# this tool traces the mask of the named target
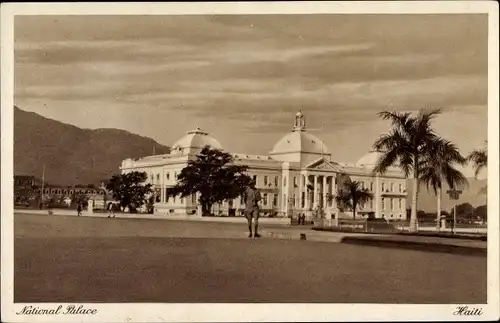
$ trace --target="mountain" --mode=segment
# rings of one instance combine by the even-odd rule
[[[42,164],[45,164],[45,181],[51,184],[62,185],[85,184],[98,184],[101,180],[109,178],[114,174],[119,173],[119,168],[123,159],[134,158],[151,155],[154,147],[157,154],[169,153],[169,147],[160,144],[150,138],[140,136],[120,129],[83,129],[44,117],[32,112],[27,112],[14,106],[14,175],[33,175],[41,178],[42,170]]]
[[[446,184],[443,190],[441,201],[441,209],[450,212],[454,204],[469,203],[475,207],[486,204],[486,194],[481,190],[487,186],[487,180],[480,180],[472,178],[468,178],[469,186],[462,189],[462,193],[457,201],[451,200],[446,192],[449,188]],[[437,210],[437,200],[432,189],[429,191],[425,185],[421,185],[418,202],[418,209],[431,213],[436,212]],[[407,209],[411,208],[412,184],[412,180],[407,180],[407,189],[408,193],[407,198]]]
[[[84,184],[98,184],[101,180],[106,179],[119,172],[119,168],[122,160],[129,157],[134,158],[150,155],[154,146],[157,154],[161,154],[169,152],[169,147],[160,144],[150,138],[144,137],[120,129],[83,129],[44,117],[32,112],[27,112],[15,107],[14,120],[14,174],[19,175],[33,175],[41,178],[42,168],[42,163],[45,163],[45,178],[48,183],[61,185]],[[486,186],[486,180],[469,179],[469,186],[460,197],[457,204],[467,202],[476,207],[485,204],[486,195],[480,193],[481,189]],[[422,186],[420,191],[418,208],[427,212],[436,212],[436,198],[432,191],[428,191],[426,187]],[[445,187],[442,197],[442,209],[449,211],[453,206],[454,201],[449,200]],[[411,183],[409,179],[407,185],[408,191],[407,208],[411,207]]]

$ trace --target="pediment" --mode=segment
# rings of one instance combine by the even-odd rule
[[[321,158],[315,161],[305,166],[307,167],[304,168],[311,169],[322,170],[326,170],[339,171],[340,169],[333,161],[333,163],[323,158]]]

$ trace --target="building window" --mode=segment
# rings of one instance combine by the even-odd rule
[[[170,174],[168,171],[166,174],[166,179],[169,180],[170,180]]]
[[[385,210],[385,198],[382,198],[381,202],[382,210]]]
[[[292,197],[293,201],[292,204],[293,202],[293,207],[296,207],[296,197],[294,193]]]
[[[165,203],[168,203],[169,199],[168,192],[169,189],[167,187],[165,190]]]
[[[276,207],[278,203],[277,199],[278,200],[276,193],[275,195],[274,193],[273,198],[273,206]]]
[[[392,212],[394,209],[394,201],[395,203],[394,199],[390,199],[390,207]]]
[[[263,205],[266,206],[268,205],[268,195],[269,194],[265,193],[263,195]]]
[[[385,190],[385,184],[383,181],[381,185],[382,192],[386,191]]]
[[[174,176],[173,179],[176,180],[177,178],[177,174],[178,173],[174,172]]]
[[[399,210],[402,210],[402,199],[399,199]]]
[[[254,175],[253,178],[253,180],[257,186],[257,175]]]
[[[279,179],[279,178],[277,175],[275,178],[275,186],[278,187]]]
[[[403,190],[403,185],[401,184],[399,184],[399,192],[402,192]]]
[[[151,176],[151,182],[153,182],[154,178],[152,173]]]
[[[393,192],[394,192],[394,183],[391,183],[390,186],[390,191]]]
[[[264,185],[267,186],[268,184],[268,176],[264,176]]]
[[[373,209],[373,199],[370,199],[370,209]]]
[[[283,177],[283,186],[286,187],[287,185],[287,177],[285,177],[287,176]]]
[[[372,181],[370,184],[370,190],[373,191],[373,187],[374,183]]]

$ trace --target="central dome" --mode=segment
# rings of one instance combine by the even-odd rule
[[[181,153],[186,154],[193,153],[197,153],[206,146],[209,146],[213,149],[222,149],[221,144],[214,138],[204,131],[199,128],[195,128],[197,129],[190,131],[183,137],[177,141],[173,144],[171,149],[172,153]]]
[[[328,148],[326,146],[319,138],[306,131],[306,127],[305,118],[301,111],[295,115],[295,123],[292,132],[288,133],[277,142],[272,149],[271,154],[300,153],[323,154],[329,154]]]
[[[322,141],[315,136],[307,132],[303,131],[294,131],[287,134],[278,141],[274,146],[270,154],[290,153],[295,152],[307,153],[320,154],[329,154],[328,148],[324,144]]]

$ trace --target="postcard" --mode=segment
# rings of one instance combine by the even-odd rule
[[[499,319],[499,277],[498,4],[488,1],[445,1],[319,2],[95,3],[10,3],[2,5],[2,170],[1,237],[2,267],[2,322],[178,322],[355,321],[483,321]]]

